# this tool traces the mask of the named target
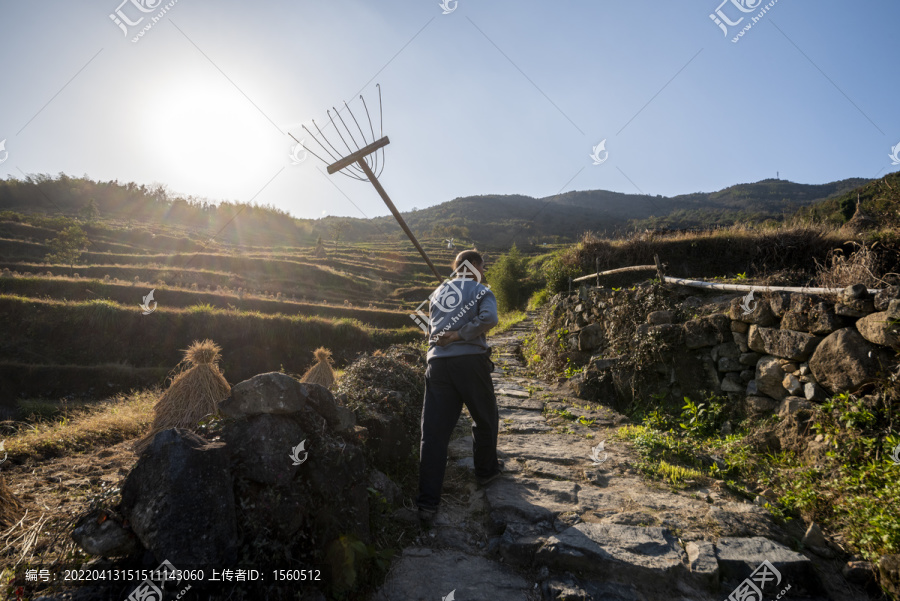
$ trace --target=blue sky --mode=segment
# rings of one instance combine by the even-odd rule
[[[0,140],[6,140],[0,177],[62,172],[94,179],[162,183],[178,194],[274,205],[299,217],[384,215],[388,212],[370,184],[325,174],[324,165],[312,157],[292,166],[290,133],[305,138],[299,124],[326,121],[325,110],[346,100],[359,117],[358,90],[374,108],[380,82],[384,101],[384,133],[390,137],[381,183],[403,211],[474,194],[522,194],[541,197],[572,190],[600,189],[671,196],[779,176],[795,182],[820,183],[851,177],[875,177],[898,169],[888,156],[900,140],[900,87],[895,60],[900,4],[890,0],[855,2],[778,0],[736,43],[730,40],[769,4],[756,0],[651,1],[533,2],[448,0],[446,15],[437,0],[243,2],[179,0],[135,43],[130,40],[168,4],[154,0],[94,0],[14,3],[0,2],[0,38],[5,51],[0,70]],[[718,10],[733,23],[727,37],[709,16]],[[123,32],[109,16],[117,11],[137,24]],[[596,166],[590,153],[603,139],[608,156]]]

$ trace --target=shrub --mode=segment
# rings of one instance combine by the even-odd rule
[[[528,274],[525,260],[514,243],[508,253],[501,256],[488,270],[488,275],[492,290],[497,300],[499,311],[504,313],[518,309],[524,304],[524,293],[527,287],[526,279]]]

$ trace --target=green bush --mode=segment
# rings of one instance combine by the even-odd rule
[[[514,243],[508,253],[501,256],[488,270],[487,276],[493,292],[497,300],[499,312],[504,313],[523,308],[526,299],[525,295],[528,287],[526,261]]]

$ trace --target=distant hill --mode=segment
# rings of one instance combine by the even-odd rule
[[[865,184],[870,180],[856,178],[818,185],[799,184],[783,180],[769,179],[754,183],[736,185],[713,193],[695,193],[670,197],[618,193],[603,190],[575,191],[539,199],[518,195],[488,195],[459,198],[425,209],[406,214],[405,218],[414,231],[439,235],[453,235],[448,229],[465,228],[469,238],[484,246],[506,246],[514,242],[573,239],[588,230],[610,234],[617,230],[642,228],[681,228],[732,224],[736,222],[776,220],[792,215],[801,207],[843,194]],[[388,217],[372,220],[386,229],[392,224],[392,219]]]
[[[883,229],[900,228],[900,172],[895,172],[880,179],[869,181],[857,188],[802,208],[798,212],[798,217],[820,221],[838,225],[843,224],[853,217],[858,203],[863,213],[871,218]]]
[[[519,244],[572,241],[588,230],[609,235],[618,230],[701,227],[781,219],[803,207],[834,199],[870,182],[857,178],[818,185],[801,184],[775,179],[736,185],[716,192],[687,194],[671,197],[621,193],[601,190],[575,191],[541,199],[522,195],[484,195],[459,198],[403,215],[417,236],[431,240],[452,237],[490,249],[505,248],[515,241]],[[0,180],[0,210],[58,213],[90,219],[92,215],[145,227],[154,225],[181,228],[187,236],[200,240],[214,235],[221,242],[267,245],[312,245],[316,239],[354,241],[404,239],[404,235],[391,215],[368,220],[348,217],[329,217],[315,220],[295,218],[273,207],[173,196],[161,185],[148,187],[127,183],[94,181],[61,174],[55,178],[47,175],[32,175],[23,180]]]

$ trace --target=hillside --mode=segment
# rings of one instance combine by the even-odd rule
[[[474,243],[484,249],[498,250],[513,244],[573,241],[587,231],[609,234],[620,230],[703,227],[770,220],[780,221],[805,206],[831,199],[866,184],[867,180],[856,178],[812,186],[774,179],[732,186],[716,192],[700,192],[670,197],[620,193],[601,190],[573,191],[541,199],[522,195],[485,195],[457,198],[428,208],[405,213],[405,218],[416,234],[439,245],[447,235]],[[119,222],[130,239],[135,238],[129,230],[143,231],[147,225],[158,225],[183,233],[193,247],[213,236],[222,243],[267,246],[314,244],[317,238],[338,241],[399,241],[405,237],[391,216],[369,219],[331,217],[315,220],[294,218],[276,208],[171,195],[162,184],[149,187],[69,177],[61,173],[56,179],[45,175],[0,181],[0,210],[42,212]],[[142,232],[143,238],[152,238],[149,232]]]

